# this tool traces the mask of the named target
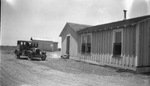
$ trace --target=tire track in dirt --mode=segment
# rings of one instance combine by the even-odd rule
[[[2,77],[1,75],[2,79],[2,84],[1,82],[2,86],[3,86],[7,85],[5,84],[13,86],[18,86],[22,83],[23,83],[25,82],[21,80],[8,73],[7,72],[4,68],[1,67],[1,71]],[[8,77],[9,77],[9,78],[8,79]]]
[[[31,62],[25,61],[13,60],[13,61],[9,59],[10,60],[4,61],[7,62],[2,65],[5,65],[5,68],[6,68],[10,65],[12,65],[18,67],[18,69],[24,69],[24,72],[26,70],[30,73],[32,73],[32,75],[35,75],[41,78],[47,79],[53,82],[58,83],[65,84],[65,86],[69,84],[70,83],[65,83],[62,81],[60,82],[56,77],[56,75],[52,75],[55,76],[56,79],[54,81],[54,79],[47,76],[47,74],[42,73],[43,70],[44,68],[44,70],[48,68],[42,67],[40,68],[38,67],[39,65],[32,64]],[[40,70],[38,69],[42,70],[42,71],[37,71],[37,70]],[[36,71],[35,69],[33,68],[37,68],[37,69]],[[7,61],[9,61],[9,63],[9,64],[8,64],[7,63],[8,63]],[[60,76],[57,77],[60,78]],[[16,68],[15,70],[17,70]],[[6,67],[6,65],[7,64],[7,65]],[[14,74],[13,75],[14,77]]]
[[[2,65],[3,69],[0,71],[3,71],[4,76],[2,77],[7,78],[9,78],[5,80],[9,80],[15,86],[15,85],[22,86],[63,86],[143,86],[149,86],[148,78],[146,76],[144,80],[143,81],[143,75],[142,78],[139,78],[139,76],[134,76],[131,74],[126,73],[124,76],[119,76],[122,74],[117,73],[118,75],[111,74],[113,75],[111,76],[104,76],[108,74],[103,74],[97,75],[93,73],[91,73],[91,70],[89,70],[89,66],[88,67],[85,63],[84,66],[82,63],[81,72],[80,70],[77,74],[70,72],[65,72],[69,70],[69,68],[74,68],[73,66],[75,65],[75,67],[77,63],[72,64],[73,61],[66,61],[68,62],[64,64],[63,60],[61,63],[57,60],[59,62],[52,62],[55,60],[50,61],[50,57],[49,56],[47,61],[31,61],[19,59],[16,59],[13,54],[6,53],[2,55]],[[54,66],[55,67],[59,66],[57,70],[52,68],[49,63],[51,61]],[[82,68],[86,69],[87,67],[88,69],[88,70],[85,71],[90,71],[86,73],[82,71]],[[109,73],[107,70],[103,70],[103,68],[99,70],[105,71]],[[69,65],[68,68],[61,66],[66,66]],[[65,70],[65,71],[60,71],[59,67],[61,70]],[[129,75],[132,75],[132,77],[129,77]],[[7,86],[11,86],[13,85],[9,85]],[[57,64],[59,65],[54,65]],[[78,68],[79,64],[77,67]],[[93,67],[95,66],[90,66]],[[75,69],[74,71],[76,71]],[[10,79],[9,77],[10,75]]]

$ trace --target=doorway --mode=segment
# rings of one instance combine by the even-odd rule
[[[149,53],[150,51],[150,26],[149,28]],[[150,52],[149,54],[149,59],[150,57]]]
[[[70,49],[70,36],[67,36],[66,49],[66,54],[68,54],[69,56],[70,51],[69,53]]]

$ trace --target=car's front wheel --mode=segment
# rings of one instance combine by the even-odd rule
[[[44,53],[41,57],[42,60],[46,60],[46,55]]]
[[[29,53],[28,56],[28,60],[32,60],[32,56],[33,57],[31,53]]]

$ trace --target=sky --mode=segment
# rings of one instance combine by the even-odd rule
[[[59,47],[61,47],[61,39],[59,36],[67,21],[68,22],[91,25],[98,25],[102,24],[116,21],[123,20],[124,16],[123,10],[126,9],[127,11],[127,19],[146,15],[150,15],[150,0],[1,0],[1,37],[0,35],[1,39],[0,45],[5,45],[16,46],[17,44],[17,40],[30,40],[31,37],[36,38],[45,39],[53,41],[59,42]]]

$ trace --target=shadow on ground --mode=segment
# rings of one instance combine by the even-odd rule
[[[30,61],[43,61],[39,58],[35,58]],[[28,60],[28,58],[20,58],[18,59],[24,60]]]

